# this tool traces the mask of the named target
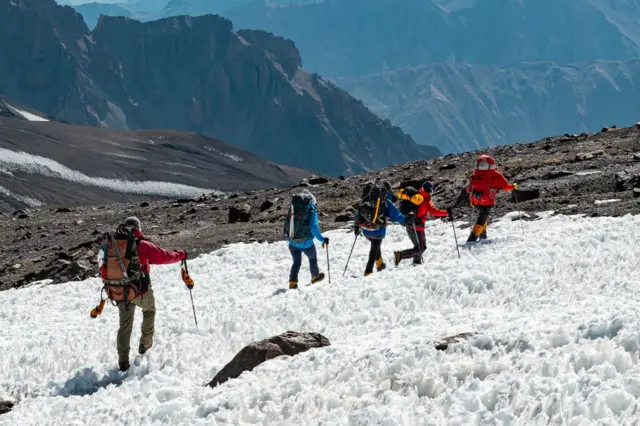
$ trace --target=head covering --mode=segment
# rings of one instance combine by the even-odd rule
[[[300,195],[307,197],[310,197],[312,200],[313,204],[317,204],[316,198],[315,197],[311,192],[307,190],[303,190]]]
[[[141,224],[140,220],[136,217],[134,216],[126,218],[125,221],[125,225],[132,226],[140,231],[142,231]]]
[[[496,169],[495,159],[489,155],[483,154],[478,157],[476,161],[476,166],[475,168],[479,170],[492,170]]]
[[[429,194],[431,194],[433,191],[434,187],[431,181],[425,181],[422,185],[422,189]]]

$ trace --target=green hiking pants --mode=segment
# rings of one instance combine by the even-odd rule
[[[130,343],[136,306],[141,308],[143,316],[141,328],[142,333],[140,343],[148,349],[152,346],[153,340],[155,317],[155,299],[152,289],[145,294],[134,298],[127,306],[123,303],[118,303],[119,313],[119,328],[117,336],[117,348],[120,363],[128,363],[129,359]]]

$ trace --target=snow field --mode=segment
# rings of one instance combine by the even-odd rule
[[[0,148],[0,171],[11,173],[15,171],[46,176],[53,178],[74,182],[82,185],[101,188],[120,193],[144,195],[155,195],[167,197],[179,197],[198,196],[204,193],[221,193],[218,191],[169,182],[155,181],[135,181],[88,176],[78,171],[69,168],[51,159],[23,152],[16,152],[8,149]],[[22,196],[13,196],[22,202]]]
[[[411,246],[403,228],[392,225],[382,247],[388,270],[362,278],[370,244],[360,237],[344,280],[341,276],[354,236],[342,230],[326,233],[331,238],[332,284],[305,285],[310,279],[306,258],[300,276],[301,289],[274,296],[274,292],[287,286],[291,259],[285,243],[232,245],[190,261],[199,331],[195,330],[188,292],[180,280],[178,265],[152,267],[152,277],[157,306],[155,345],[144,357],[137,356],[141,312],[137,312],[131,344],[133,367],[124,379],[116,371],[117,309],[110,306],[94,321],[87,315],[97,302],[100,283],[96,279],[54,286],[40,285],[0,293],[0,394],[19,400],[13,412],[0,417],[0,424],[40,425],[129,424],[440,425],[639,424],[638,401],[640,394],[640,297],[637,290],[637,249],[639,217],[593,218],[541,215],[539,220],[524,222],[525,234],[515,213],[489,224],[489,235],[493,243],[456,254],[450,222],[429,221],[424,266],[413,267],[406,261],[395,269],[391,252]],[[333,345],[293,357],[273,360],[214,389],[204,386],[244,345],[288,330],[321,332]],[[432,344],[441,337],[470,330],[478,335],[441,353]],[[317,245],[321,269],[326,273],[326,253]],[[467,230],[457,230],[460,243],[467,238]]]

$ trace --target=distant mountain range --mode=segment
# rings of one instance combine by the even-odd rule
[[[535,141],[547,135],[570,133],[597,132],[605,126],[615,125],[622,126],[634,124],[640,120],[640,59],[624,61],[597,61],[567,66],[561,66],[544,63],[521,64],[503,67],[449,63],[434,64],[397,70],[368,76],[338,79],[338,84],[363,101],[371,110],[407,131],[420,143],[434,144],[445,152],[458,152],[511,143]]]
[[[223,140],[271,161],[336,176],[376,169],[392,163],[438,155],[438,149],[418,145],[397,127],[377,117],[358,101],[326,80],[301,68],[299,52],[291,41],[260,31],[234,31],[230,21],[217,16],[171,18],[145,23],[118,17],[103,17],[92,33],[73,8],[59,6],[52,0],[0,0],[0,40],[12,40],[3,46],[3,60],[0,64],[0,91],[20,103],[69,122],[123,129],[171,129],[195,132]]]
[[[610,123],[630,124],[640,118],[640,104],[632,101],[637,91],[635,58],[640,56],[640,3],[636,0],[423,0],[327,0],[310,2],[255,0],[206,1],[202,0],[171,0],[158,15],[221,13],[240,28],[262,29],[293,40],[299,49],[306,68],[331,78],[381,117],[388,118],[419,142],[437,146],[444,152],[463,151],[505,143],[533,140],[549,134],[594,131]]]

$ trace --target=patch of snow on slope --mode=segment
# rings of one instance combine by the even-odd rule
[[[176,183],[156,181],[134,181],[96,177],[91,177],[63,165],[51,159],[22,152],[16,152],[0,147],[0,164],[10,171],[18,171],[33,174],[42,175],[65,180],[88,186],[101,188],[120,193],[146,195],[153,195],[169,197],[192,196],[197,196],[204,193],[217,192],[211,189],[204,189]]]
[[[345,280],[339,277],[355,237],[343,230],[326,233],[331,238],[332,282],[306,286],[310,278],[306,259],[301,270],[301,290],[273,296],[274,291],[286,287],[291,260],[285,241],[272,244],[235,244],[190,261],[190,271],[196,283],[193,295],[200,331],[194,327],[188,290],[181,284],[178,265],[154,266],[151,271],[157,306],[155,346],[145,356],[136,356],[141,316],[138,311],[132,339],[132,369],[124,377],[115,371],[117,360],[115,341],[118,319],[117,309],[108,305],[100,318],[91,320],[88,312],[96,303],[101,285],[98,279],[0,292],[0,352],[4,354],[0,369],[0,394],[9,394],[19,401],[13,411],[0,417],[2,425],[108,424],[113,425],[179,424],[396,425],[455,425],[638,424],[640,388],[640,294],[637,290],[637,242],[640,236],[640,217],[629,215],[617,218],[579,218],[559,215],[525,223],[526,235],[509,217],[489,224],[493,244],[461,251],[462,259],[457,258],[450,222],[429,221],[424,265],[412,267],[405,261],[397,268],[391,266],[392,251],[411,247],[403,228],[393,225],[381,248],[389,269],[366,278],[361,277],[370,246],[363,238],[357,241]],[[273,360],[214,389],[204,386],[245,344],[288,330],[318,331],[330,339],[332,346],[307,352],[291,358]],[[444,352],[435,351],[433,342],[447,334],[475,330],[479,335]],[[324,254],[319,256],[321,269],[327,271]]]
[[[37,207],[43,205],[43,203],[31,197],[20,195],[14,193],[8,189],[0,185],[0,193],[7,197],[12,198],[28,206],[33,207]]]
[[[19,109],[15,107],[8,105],[14,112],[18,114],[23,116],[26,120],[33,121],[38,121],[43,122],[50,121],[47,119],[39,116]]]
[[[225,153],[215,148],[207,146],[205,146],[205,149],[209,151],[230,159],[236,162],[243,162],[244,158],[237,156],[233,154]]]

